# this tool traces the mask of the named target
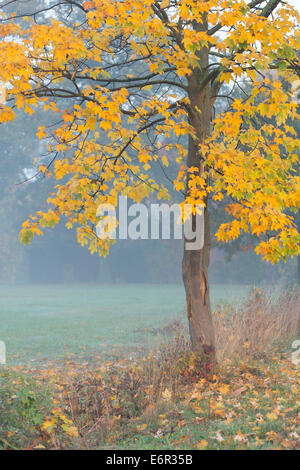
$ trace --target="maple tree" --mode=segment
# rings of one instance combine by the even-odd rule
[[[279,0],[232,1],[228,0],[104,0],[82,1],[58,0],[54,2],[38,2],[35,10],[24,13],[7,11],[16,2],[12,1],[2,4],[0,56],[1,63],[0,80],[7,86],[7,100],[0,110],[1,123],[14,119],[19,108],[30,114],[40,107],[58,114],[51,127],[39,126],[38,137],[47,141],[50,165],[40,165],[38,171],[52,176],[59,182],[48,200],[50,210],[30,216],[21,229],[21,241],[28,243],[46,227],[53,227],[64,217],[68,228],[76,227],[78,242],[103,255],[107,255],[111,240],[98,238],[96,232],[98,206],[103,203],[117,204],[117,196],[124,195],[139,203],[153,192],[160,199],[169,199],[168,178],[164,184],[152,175],[157,165],[167,174],[169,151],[176,152],[177,176],[171,183],[182,196],[183,201],[192,205],[194,218],[197,205],[204,205],[205,232],[203,249],[184,252],[183,275],[186,292],[188,318],[193,349],[215,361],[215,338],[210,306],[208,276],[210,240],[208,197],[217,203],[227,196],[232,200],[226,208],[232,219],[220,225],[216,235],[218,239],[227,242],[247,231],[262,238],[255,251],[265,259],[274,262],[299,254],[300,237],[292,214],[300,207],[300,178],[297,172],[299,140],[291,123],[299,117],[290,84],[295,80],[295,66],[299,44],[299,15],[290,5]],[[215,102],[222,97],[224,82],[232,91],[237,88],[243,90],[240,99],[225,91],[231,106],[214,117]]]

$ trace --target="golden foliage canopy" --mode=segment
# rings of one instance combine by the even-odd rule
[[[300,237],[292,215],[300,208],[299,143],[293,124],[299,116],[291,85],[296,79],[293,66],[298,63],[297,52],[299,48],[299,14],[285,2],[255,0],[251,2],[224,0],[112,0],[72,1],[64,0],[43,11],[24,17],[3,11],[0,27],[0,79],[7,87],[7,99],[0,109],[1,124],[13,120],[19,108],[30,114],[40,107],[55,113],[59,116],[51,128],[39,127],[37,135],[48,143],[49,165],[41,165],[39,171],[52,175],[59,182],[48,200],[49,210],[30,217],[22,227],[21,240],[26,243],[48,226],[53,227],[64,216],[68,228],[76,226],[79,242],[102,255],[107,253],[110,241],[98,239],[95,232],[97,221],[97,207],[102,203],[117,204],[118,195],[126,195],[136,202],[147,198],[151,192],[156,192],[159,198],[169,198],[169,191],[155,176],[154,167],[161,167],[164,172],[175,155],[177,175],[172,184],[190,204],[206,203],[208,194],[217,203],[228,197],[233,201],[226,207],[233,220],[220,226],[216,238],[225,241],[237,238],[243,232],[249,232],[263,238],[255,250],[266,259],[274,262],[300,253]],[[210,97],[208,113],[225,92],[229,107],[212,120],[210,135],[203,141],[197,141],[198,132],[191,117],[204,112],[191,100],[190,85],[193,77],[197,77],[197,93],[209,92]],[[187,166],[187,137],[194,139],[199,149],[199,165],[192,167]],[[204,68],[202,58],[204,53],[210,58]],[[240,90],[239,95],[230,93],[231,89]]]

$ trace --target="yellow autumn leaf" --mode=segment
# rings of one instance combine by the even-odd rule
[[[166,388],[162,393],[162,395],[163,399],[167,401],[171,400],[172,396],[172,394],[168,388]]]
[[[218,387],[218,391],[223,395],[228,394],[230,390],[230,386],[226,384],[225,384],[223,385],[222,385]]]
[[[62,429],[66,432],[68,436],[73,437],[78,437],[79,435],[77,427],[73,425],[63,424],[62,425]]]
[[[162,156],[161,158],[163,165],[167,167],[169,166],[169,162],[167,157],[166,156]]]
[[[137,430],[141,432],[142,431],[143,431],[147,428],[147,424],[145,422],[144,424],[138,425],[136,426]]]
[[[41,428],[43,431],[47,431],[48,433],[49,429],[50,430],[50,432],[55,424],[55,420],[53,419],[47,418],[42,425]]]
[[[202,440],[196,443],[196,447],[200,450],[203,450],[207,448],[209,444],[208,443],[205,439],[202,439]]]
[[[267,419],[273,421],[277,420],[278,418],[278,414],[274,412],[270,412],[266,414]]]

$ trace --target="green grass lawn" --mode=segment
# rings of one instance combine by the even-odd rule
[[[18,286],[0,286],[0,339],[6,343],[8,364],[16,362],[25,363],[31,360],[52,359],[64,356],[66,352],[87,355],[92,354],[95,350],[104,352],[106,356],[113,353],[113,349],[126,347],[126,350],[134,350],[138,347],[151,347],[159,341],[159,337],[151,332],[151,327],[159,327],[183,313],[185,303],[183,286],[177,285],[134,285],[52,285]],[[222,300],[231,301],[241,299],[248,290],[248,286],[214,285],[211,290],[212,300],[214,304]]]

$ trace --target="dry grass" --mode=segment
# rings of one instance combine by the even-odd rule
[[[88,448],[118,440],[122,435],[123,439],[136,420],[143,414],[151,414],[166,398],[165,393],[169,394],[170,400],[176,400],[181,396],[185,385],[195,382],[199,377],[190,350],[186,334],[178,333],[172,340],[158,351],[152,353],[145,357],[126,358],[116,361],[103,363],[100,357],[95,359],[93,366],[86,363],[80,364],[71,361],[55,366],[55,375],[52,379],[60,391],[57,395],[60,408],[69,416],[79,432],[80,448]],[[53,444],[55,448],[62,448],[65,437],[58,438],[59,433],[55,433],[57,441]],[[52,414],[51,419],[57,422],[56,416]],[[41,371],[37,371],[39,377]]]
[[[292,341],[300,334],[300,289],[298,288],[284,290],[275,297],[262,289],[255,288],[250,291],[248,296],[242,305],[234,306],[228,303],[223,303],[217,306],[213,313],[216,335],[217,352],[219,362],[235,359],[257,359],[264,357],[277,347]],[[171,355],[177,361],[181,351],[187,354],[190,349],[187,325],[181,319],[168,323],[165,327],[155,330],[156,333],[168,331],[173,338],[164,347],[167,351],[167,356]]]
[[[262,290],[257,288],[252,290],[246,302],[240,308],[235,308],[229,305],[219,306],[214,313],[216,333],[217,335],[217,348],[219,361],[237,358],[241,359],[246,358],[258,358],[263,357],[271,351],[274,347],[293,339],[300,334],[300,293],[298,289],[284,291],[276,300]]]
[[[150,414],[169,398],[173,402],[181,398],[187,390],[202,377],[209,378],[207,371],[202,370],[191,352],[187,327],[177,320],[167,326],[172,338],[157,350],[145,357],[132,359],[126,358],[106,365],[100,370],[88,367],[79,380],[68,373],[67,369],[64,393],[68,395],[69,411],[73,421],[81,432],[81,436],[87,436],[87,445],[101,441],[107,442],[124,436],[124,422],[128,426],[142,415]],[[214,313],[217,335],[217,344],[220,366],[225,360],[240,359],[260,359],[265,357],[279,345],[295,338],[300,320],[300,295],[295,291],[284,291],[276,301],[261,290],[255,288],[241,307],[237,309],[230,306],[219,306]]]

